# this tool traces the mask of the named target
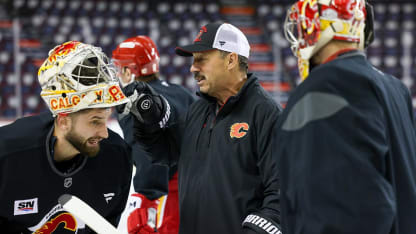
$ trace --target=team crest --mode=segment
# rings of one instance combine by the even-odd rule
[[[71,214],[67,212],[62,212],[64,213],[57,214],[56,217],[52,218],[33,233],[36,234],[47,234],[54,233],[54,231],[57,231],[61,229],[61,228],[71,232],[76,232],[77,228],[77,223],[75,217],[71,215]]]
[[[244,137],[247,133],[249,129],[249,125],[247,123],[243,122],[244,123],[234,123],[230,128],[230,137],[233,138],[240,138]]]
[[[196,37],[194,41],[195,42],[201,41],[202,40],[201,38],[202,34],[207,32],[207,30],[205,26],[203,26],[200,30],[200,31]]]
[[[58,204],[50,210],[40,221],[37,225],[35,225],[27,229],[35,234],[43,234],[64,233],[76,233],[80,230],[85,229],[86,227],[85,223],[84,223],[71,214],[65,211],[60,204]]]

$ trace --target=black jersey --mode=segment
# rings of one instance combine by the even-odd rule
[[[100,142],[100,151],[96,157],[90,158],[80,155],[76,157],[79,162],[77,167],[69,173],[62,173],[55,164],[51,155],[51,147],[54,121],[50,113],[46,113],[36,116],[22,118],[9,125],[0,128],[0,233],[30,233],[38,231],[37,233],[90,233],[91,231],[83,222],[72,215],[64,211],[58,202],[58,198],[63,194],[73,194],[88,204],[115,226],[124,208],[128,195],[131,178],[132,166],[130,147],[115,133],[109,130],[109,137]]]
[[[123,131],[124,138],[128,144],[132,146],[132,153],[134,162],[136,166],[136,173],[133,179],[134,191],[140,193],[152,200],[156,199],[168,193],[168,184],[169,180],[177,171],[177,164],[171,164],[170,166],[151,163],[147,152],[144,151],[139,143],[134,140],[133,133],[133,124],[134,120],[132,115],[119,115],[119,123]],[[163,95],[168,101],[172,109],[172,111],[167,125],[174,125],[178,122],[183,122],[188,108],[193,102],[194,98],[191,93],[181,86],[157,79],[149,82],[148,83],[156,92]]]
[[[364,54],[354,51],[342,55],[336,59],[313,69],[308,78],[292,93],[286,108],[279,120],[279,134],[276,147],[281,179],[282,219],[284,234],[313,233],[317,234],[348,233],[362,234],[375,233],[404,234],[416,233],[416,165],[416,137],[412,104],[408,89],[399,80],[376,69],[366,60]]]
[[[180,214],[180,233],[209,234],[243,233],[243,223],[248,216],[250,221],[254,221],[249,217],[254,217],[259,220],[265,218],[279,224],[279,189],[277,167],[271,143],[273,137],[275,124],[281,109],[277,104],[261,87],[254,75],[249,74],[247,80],[237,95],[230,97],[222,107],[218,107],[215,98],[201,94],[201,99],[192,104],[182,125],[182,138],[179,158],[166,158],[177,154],[167,154],[159,148],[166,147],[172,143],[163,135],[153,146],[150,142],[145,148],[150,151],[155,160],[170,162],[178,160],[178,171]]]

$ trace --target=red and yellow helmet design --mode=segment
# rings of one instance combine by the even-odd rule
[[[101,48],[96,47],[76,41],[70,41],[57,46],[49,52],[49,56],[43,63],[38,72],[38,78],[42,88],[41,95],[51,111],[55,115],[59,113],[70,113],[89,108],[102,108],[114,106],[126,103],[129,101],[122,92],[119,86],[114,69],[110,66],[108,58],[101,50]]]
[[[284,26],[286,39],[291,43],[291,47],[294,54],[300,60],[298,64],[305,67],[299,67],[301,78],[304,79],[307,77],[309,69],[309,59],[325,45],[332,40],[339,40],[353,42],[360,42],[364,30],[366,13],[365,0],[299,0],[288,10]]]

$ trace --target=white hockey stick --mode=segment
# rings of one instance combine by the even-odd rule
[[[115,227],[111,224],[91,207],[83,201],[77,197],[73,195],[68,194],[64,194],[59,197],[58,202],[62,205],[63,209],[69,212],[83,221],[87,225],[92,229],[99,234],[120,234]]]

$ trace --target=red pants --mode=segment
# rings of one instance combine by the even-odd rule
[[[169,182],[169,190],[168,195],[163,197],[159,199],[160,203],[158,209],[158,232],[161,234],[177,234],[179,230],[179,214],[178,191],[178,176],[177,171]]]

